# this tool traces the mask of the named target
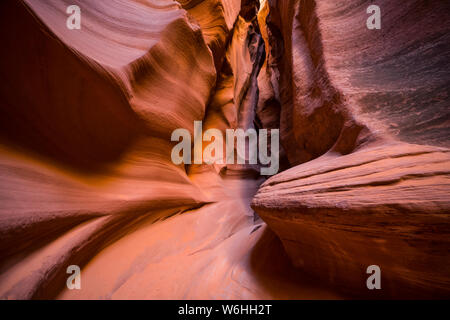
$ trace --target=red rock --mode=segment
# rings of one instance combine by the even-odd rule
[[[447,2],[412,0],[401,3],[385,0],[378,1],[382,11],[382,29],[366,29],[367,8],[371,1],[254,0],[95,0],[72,0],[82,11],[82,30],[66,29],[66,0],[3,0],[0,5],[1,50],[0,57],[0,163],[0,297],[15,299],[51,298],[102,299],[156,298],[161,299],[281,299],[363,297],[404,298],[445,298],[449,296],[449,182],[448,77],[449,25],[436,22],[450,20]],[[171,160],[171,132],[179,127],[192,131],[195,120],[202,120],[205,129],[281,129],[280,169],[284,171],[262,183],[257,165],[174,165]],[[374,264],[381,266],[383,290],[366,290],[366,266]],[[82,271],[82,291],[65,289],[67,265],[78,264]]]

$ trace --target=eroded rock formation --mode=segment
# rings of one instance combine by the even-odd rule
[[[336,298],[365,294],[371,297],[448,297],[450,289],[449,197],[448,102],[449,41],[447,21],[449,12],[447,3],[412,0],[401,5],[392,1],[378,1],[383,11],[382,30],[366,29],[367,7],[372,1],[254,0],[95,0],[3,0],[0,5],[0,24],[2,36],[0,102],[0,297],[13,299],[48,298],[112,298],[203,299]],[[259,174],[258,165],[175,165],[171,160],[171,133],[179,127],[193,131],[194,120],[202,120],[205,129],[281,129],[280,173],[265,181]],[[383,292],[367,292],[365,267],[372,264],[381,265]],[[82,267],[83,290],[66,290],[66,269],[70,264]],[[67,5],[80,5],[83,20],[81,30],[66,29]]]
[[[449,270],[448,215],[450,211],[448,176],[450,168],[448,149],[411,143],[448,146],[448,109],[445,101],[435,97],[448,97],[448,76],[441,77],[442,68],[448,69],[449,31],[432,21],[448,19],[448,5],[409,0],[404,7],[388,1],[379,1],[378,5],[384,9],[383,27],[378,31],[367,30],[365,23],[367,1],[268,1],[266,12],[268,42],[276,43],[268,58],[272,62],[268,72],[279,80],[274,96],[281,106],[280,121],[282,140],[291,168],[265,182],[253,200],[252,207],[279,236],[295,265],[327,282],[353,293],[366,294],[366,268],[374,263],[383,270],[384,289],[380,295],[386,297],[408,296],[440,297],[449,295]],[[436,48],[441,46],[446,53],[441,55]],[[424,42],[430,49],[424,55]]]

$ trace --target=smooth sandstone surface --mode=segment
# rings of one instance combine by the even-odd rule
[[[365,148],[344,156],[329,154],[290,169],[266,181],[253,200],[252,206],[269,226],[282,240],[285,248],[295,265],[345,290],[367,294],[365,279],[367,267],[374,264],[380,266],[382,273],[382,296],[388,297],[393,296],[439,297],[448,295],[450,258],[448,254],[450,225],[448,216],[450,205],[448,195],[450,150],[399,143],[392,143]]]
[[[0,299],[335,299],[351,297],[400,298],[428,297],[447,298],[450,293],[449,249],[450,171],[448,116],[449,26],[437,21],[448,21],[448,3],[410,0],[404,2],[378,1],[383,13],[381,31],[366,30],[368,1],[253,0],[72,0],[82,8],[82,30],[67,30],[66,0],[5,0],[0,3],[0,29],[2,44],[0,55],[0,181]],[[174,165],[171,160],[171,132],[178,127],[193,131],[194,120],[202,120],[204,129],[281,129],[280,173],[266,180],[259,176],[259,165]],[[365,268],[373,263],[381,266],[383,291],[367,291]],[[75,264],[82,268],[82,290],[66,289],[66,267]]]
[[[448,19],[448,4],[408,0],[403,6],[391,1],[380,1],[383,15],[381,30],[371,31],[365,27],[367,1],[306,1],[266,1],[266,8],[260,11],[260,19],[267,20],[267,40],[272,46],[268,58],[270,65],[266,73],[273,88],[265,98],[267,103],[274,99],[281,105],[280,118],[281,138],[292,168],[272,177],[262,185],[252,202],[252,207],[276,234],[282,239],[284,247],[296,266],[345,291],[367,297],[448,297],[450,276],[448,244],[450,203],[448,140],[448,76],[442,76],[449,71],[447,55],[449,51],[448,27],[436,21]],[[383,290],[370,294],[366,287],[366,268],[373,264],[381,266]],[[270,122],[276,113],[262,109]]]

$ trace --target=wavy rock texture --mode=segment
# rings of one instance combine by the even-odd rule
[[[2,276],[1,296],[16,298],[45,297],[56,294],[68,260],[86,263],[102,246],[145,218],[155,219],[205,203],[205,198],[187,177],[184,168],[174,166],[170,159],[170,133],[177,127],[192,127],[193,119],[202,118],[209,93],[215,82],[215,72],[213,60],[199,28],[189,22],[185,11],[170,2],[154,6],[140,2],[79,1],[84,13],[81,34],[71,33],[66,27],[65,1],[10,1],[2,4],[3,28],[20,20],[19,31],[27,35],[20,42],[14,34],[5,34],[5,51],[16,52],[11,60],[2,59],[2,77],[9,77],[8,85],[2,87],[2,132],[7,144],[31,149],[41,157],[32,161],[15,154],[3,158],[2,186],[2,263],[8,265],[10,256],[12,265]],[[15,262],[17,254],[29,253],[31,247],[36,257]],[[53,243],[63,235],[67,237],[62,246],[54,247]],[[86,222],[86,228],[67,232]],[[47,168],[50,161],[55,162],[53,168]],[[189,88],[183,85],[193,79]],[[13,91],[20,92],[14,99]]]
[[[139,299],[249,299],[338,298],[365,295],[372,297],[448,297],[450,289],[449,222],[448,79],[449,43],[447,22],[449,11],[446,2],[411,1],[378,1],[383,13],[382,30],[372,31],[365,28],[366,8],[372,1],[254,0],[69,0],[3,0],[0,5],[2,49],[0,56],[0,175],[0,297],[4,299]],[[284,171],[265,181],[259,174],[259,165],[174,165],[171,160],[171,132],[178,127],[193,131],[194,120],[203,120],[203,128],[281,129],[280,169]],[[381,265],[383,291],[370,293],[365,286],[365,268],[371,264]],[[74,264],[82,267],[82,290],[66,290],[66,267]],[[66,29],[66,8],[73,3],[82,9],[82,30]]]
[[[252,207],[282,240],[284,247],[296,266],[345,291],[369,297],[448,297],[450,293],[449,245],[448,241],[450,204],[449,197],[450,160],[448,156],[448,75],[449,36],[448,27],[435,22],[448,20],[448,4],[422,1],[408,1],[403,5],[390,1],[377,1],[383,12],[381,30],[367,30],[365,23],[369,1],[267,1],[259,19],[267,22],[267,41],[270,47],[266,77],[274,94],[268,94],[265,101],[277,101],[281,107],[280,118],[281,138],[292,168],[271,178],[264,183],[252,202]],[[379,265],[382,271],[383,290],[370,294],[366,287],[366,268],[371,264]],[[268,122],[276,118],[275,113],[262,109]]]
[[[383,281],[383,296],[408,296],[441,297],[448,294],[450,268],[448,267],[450,259],[448,252],[450,226],[448,217],[449,207],[448,192],[450,155],[448,149],[443,149],[394,143],[386,144],[365,148],[345,156],[329,155],[290,169],[268,180],[259,191],[253,201],[253,206],[258,213],[280,237],[294,264],[320,277],[329,282],[353,292],[366,292],[366,268],[374,263],[381,267]]]

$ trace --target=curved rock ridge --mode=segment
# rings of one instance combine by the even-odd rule
[[[348,155],[342,156],[330,153],[308,163],[291,168],[267,180],[261,187],[253,202],[253,206],[258,208],[259,213],[271,211],[282,212],[298,211],[302,215],[335,213],[343,214],[342,219],[352,218],[352,214],[366,215],[369,220],[378,214],[385,216],[405,214],[405,225],[408,221],[407,217],[410,213],[415,219],[419,219],[417,215],[421,214],[428,219],[436,218],[436,229],[441,226],[445,231],[448,227],[446,221],[450,203],[448,199],[449,149],[399,143],[389,143],[362,149]]]
[[[145,2],[141,1],[73,1],[83,9],[83,29],[70,32],[66,27],[66,1],[45,1],[2,1],[1,22],[4,49],[0,65],[1,77],[10,79],[1,89],[1,194],[1,258],[0,293],[1,298],[53,298],[64,285],[67,265],[74,264],[83,266],[102,249],[145,221],[153,221],[203,205],[208,200],[187,176],[183,167],[173,165],[170,156],[171,149],[170,134],[175,127],[192,128],[194,120],[203,118],[207,102],[216,77],[213,58],[198,26],[179,5],[170,1]],[[5,31],[12,25],[17,25],[17,32],[27,36],[19,38],[13,33]]]
[[[351,295],[388,298],[397,297],[434,298],[447,297],[450,292],[450,256],[448,252],[450,226],[449,222],[450,202],[449,198],[450,182],[450,150],[431,146],[413,145],[400,142],[386,142],[366,147],[344,156],[331,152],[314,160],[287,170],[265,181],[252,201],[252,207],[258,214],[279,237],[292,261],[296,266]],[[366,286],[366,268],[371,265],[380,266],[382,274],[382,292],[370,294]]]
[[[360,150],[345,156],[328,154],[310,162],[292,168],[266,181],[252,201],[252,206],[258,214],[281,239],[284,247],[295,265],[333,285],[352,294],[387,297],[398,297],[402,296],[436,298],[448,296],[450,292],[450,256],[448,252],[450,225],[448,215],[450,211],[449,191],[450,183],[450,151],[446,149],[399,143],[392,143]],[[366,285],[366,268],[372,264],[379,265],[382,273],[382,293],[369,294]]]
[[[262,33],[269,47],[265,79],[266,95],[260,113],[267,123],[276,123],[278,109],[280,116],[281,142],[285,148],[291,168],[268,179],[253,198],[252,207],[280,238],[293,263],[304,271],[348,293],[370,297],[448,297],[450,293],[449,244],[449,157],[448,142],[447,77],[442,74],[448,71],[447,56],[449,52],[448,27],[434,22],[448,19],[447,4],[422,1],[407,1],[403,7],[387,0],[377,3],[382,9],[382,29],[374,31],[366,28],[366,8],[372,3],[368,1],[328,1],[300,0],[285,1],[267,0],[259,14],[259,21],[266,21],[266,31]],[[383,290],[368,291],[366,285],[366,268],[374,264],[381,267]]]
[[[411,0],[403,7],[388,1],[380,1],[379,5],[382,9],[382,28],[378,30],[368,30],[365,22],[368,17],[366,10],[371,1],[342,1],[338,2],[307,0],[277,1],[265,1],[259,19],[266,22],[266,42],[269,43],[267,72],[274,92],[272,100],[280,105],[281,142],[288,151],[287,156],[292,166],[315,158],[325,153],[339,141],[345,141],[344,153],[348,153],[364,141],[384,136],[396,137],[411,143],[430,144],[448,147],[448,111],[446,105],[448,75],[448,27],[443,24],[438,25],[433,21],[444,21],[448,19],[448,4]],[[286,148],[294,145],[298,148]],[[410,67],[417,64],[418,68]]]

